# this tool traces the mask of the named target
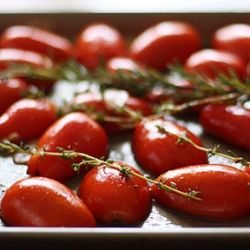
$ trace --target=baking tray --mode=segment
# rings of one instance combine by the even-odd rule
[[[229,247],[237,249],[250,246],[250,217],[232,221],[216,221],[204,220],[181,214],[174,211],[163,209],[153,203],[152,211],[146,220],[138,227],[126,227],[72,228],[36,228],[6,227],[0,221],[0,244],[1,248],[15,249],[19,248],[34,249],[44,249],[44,247],[51,247],[58,249],[74,248],[80,245],[89,249],[105,248],[114,249],[121,247],[137,248],[142,247],[148,249],[165,246],[178,248],[191,247],[197,249],[201,247]],[[22,13],[14,11],[0,9],[0,32],[11,25],[20,24],[26,24],[39,25],[65,35],[73,39],[83,26],[93,21],[103,21],[115,25],[129,40],[146,28],[155,23],[166,20],[183,20],[195,25],[202,37],[204,47],[209,45],[209,40],[212,32],[220,26],[230,23],[250,21],[250,14],[249,9],[245,8],[238,12],[233,8],[227,11],[204,8],[198,10],[194,8],[188,12],[183,11],[179,12],[175,9],[165,9],[150,11],[127,11],[123,8],[118,11],[103,11],[99,8],[95,11],[89,11],[79,8],[72,11],[59,11],[55,9],[45,12],[33,9]],[[220,150],[225,151],[229,149],[247,159],[249,153],[219,141],[205,133],[196,121],[195,117],[182,117],[178,120],[200,137],[206,147],[211,147],[220,142]],[[132,134],[110,137],[110,158],[123,160],[140,169],[135,162],[129,143]],[[17,180],[26,176],[26,165],[14,165],[11,157],[0,157],[0,164],[1,168],[0,179],[1,184],[8,186]],[[60,86],[62,95],[71,87],[64,81]],[[77,189],[78,182],[76,178],[67,184],[73,189]],[[226,163],[224,158],[212,157],[211,161]],[[60,102],[62,96],[55,95],[56,101]],[[58,93],[58,89],[56,84],[54,93]],[[76,91],[76,87],[69,92]]]

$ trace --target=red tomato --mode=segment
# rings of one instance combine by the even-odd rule
[[[232,52],[239,56],[245,63],[247,65],[250,61],[250,26],[249,24],[241,23],[234,23],[236,24],[231,24],[224,26],[220,28],[215,31],[212,37],[212,47],[216,49],[225,50]]]
[[[201,110],[199,120],[200,123],[206,132],[212,134],[226,142],[230,143],[241,148],[249,150],[250,148],[250,129],[249,125],[250,119],[250,110],[246,109],[242,106],[222,104],[208,104]]]
[[[150,172],[154,175],[159,175],[169,170],[193,164],[200,164],[207,163],[207,156],[205,152],[197,149],[188,142],[183,142],[177,143],[178,137],[167,132],[167,131],[184,136],[186,135],[191,140],[201,147],[202,143],[200,139],[186,128],[180,125],[175,122],[162,119],[156,119],[154,120],[145,120],[138,124],[134,131],[132,142],[132,148],[136,159],[139,165],[145,170]]]
[[[0,141],[7,140],[14,142],[27,141],[38,138],[57,118],[56,112],[57,110],[54,104],[49,100],[45,98],[41,99],[35,99],[23,98],[14,103],[4,112],[0,118]]]
[[[116,73],[119,71],[127,72],[128,73],[132,71],[133,72],[141,71],[143,70],[143,66],[131,59],[131,58],[123,56],[124,57],[114,57],[108,60],[107,59],[106,66],[110,73]]]
[[[86,113],[91,112],[89,113],[99,114],[100,118],[100,123],[103,127],[107,133],[112,134],[130,130],[135,127],[134,121],[131,125],[128,121],[127,123],[124,121],[119,123],[110,121],[102,121],[102,116],[105,115],[115,118],[124,118],[130,116],[121,111],[123,107],[128,108],[133,111],[139,112],[141,114],[145,116],[151,115],[153,112],[153,108],[149,104],[138,98],[128,95],[127,92],[114,90],[111,91],[109,90],[104,92],[104,95],[98,92],[90,92],[82,93],[76,96],[75,97],[72,102],[72,105],[76,107],[82,108]],[[117,104],[122,106],[116,107],[111,106]]]
[[[9,68],[14,65],[30,65],[35,68],[52,68],[53,66],[53,61],[48,57],[37,52],[11,48],[4,48],[0,49],[0,71],[5,70]],[[35,86],[45,90],[50,90],[54,82],[55,81],[46,80],[32,79],[32,77],[26,77],[25,80],[28,84],[36,85]]]
[[[177,21],[165,21],[150,27],[137,36],[132,42],[129,49],[129,53],[131,57],[135,60],[145,65],[162,71],[166,71],[168,66],[176,62],[182,63],[194,52],[200,49],[200,37],[198,31],[191,25],[185,22]]]
[[[66,38],[60,35],[48,30],[37,27],[22,25],[16,25],[7,28],[1,35],[0,40],[0,47],[5,48],[16,48],[25,50],[34,51],[44,54],[50,57],[55,61],[64,61],[69,59],[72,55],[72,45],[70,41]]]
[[[43,134],[38,141],[37,146],[40,150],[44,149],[48,152],[58,152],[58,147],[68,150],[85,153],[98,158],[106,157],[108,153],[108,139],[106,133],[100,125],[85,114],[81,112],[72,112],[59,119],[50,126]],[[78,175],[78,174],[86,171],[88,166],[84,165],[82,167],[79,171],[75,171],[72,167],[72,162],[79,163],[84,159],[79,157],[73,159],[64,159],[60,157],[33,155],[28,162],[28,168],[27,173],[31,175],[39,175],[55,179],[62,182],[66,181]]]
[[[217,78],[219,73],[222,73],[228,76],[230,76],[229,72],[231,71],[234,72],[237,77],[242,78],[246,77],[247,71],[244,63],[241,58],[234,54],[228,51],[219,50],[211,49],[202,49],[192,54],[186,61],[184,65],[184,69],[189,73],[194,74],[199,74],[199,76],[204,76],[210,79],[214,79]]]
[[[22,96],[24,93],[24,92],[28,90],[28,86],[26,82],[23,80],[18,78],[12,79],[4,79],[0,80],[0,115],[12,104],[22,98]]]
[[[123,56],[126,52],[126,45],[125,40],[121,33],[114,27],[108,24],[100,22],[95,22],[97,23],[92,23],[83,28],[79,33],[76,38],[75,45],[75,50],[76,58],[85,66],[90,70],[94,70],[98,67],[104,62],[109,59],[116,56]]]
[[[38,227],[96,227],[96,221],[86,205],[84,203],[73,191],[63,184],[55,180],[43,177],[32,177],[19,180],[10,186],[5,193],[1,202],[1,215],[6,224],[11,226]]]
[[[201,165],[194,165],[168,171],[157,177],[155,181],[160,181],[170,186],[174,186],[180,191],[189,193],[193,191],[201,192],[196,196],[203,200],[199,201],[185,197],[172,191],[165,191],[157,185],[153,184],[151,188],[154,199],[160,204],[166,208],[173,209],[177,211],[196,216],[204,217],[210,219],[234,219],[246,216],[248,216],[250,212],[249,206],[250,198],[250,191],[249,186],[250,176],[245,172],[234,167],[220,164],[205,164]]]
[[[118,170],[116,170],[103,164],[90,170],[83,179],[80,185],[78,192],[79,197],[83,199],[83,200],[99,223],[115,225],[126,225],[140,223],[149,213],[151,205],[151,199],[149,186],[145,180],[139,177],[132,175],[127,176]],[[141,175],[139,171],[127,164],[122,162],[114,162],[115,165],[119,166],[123,166]]]

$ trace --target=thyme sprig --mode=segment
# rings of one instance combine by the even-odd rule
[[[90,165],[94,167],[99,166],[103,164],[109,167],[116,169],[122,173],[128,178],[131,175],[141,178],[153,184],[155,184],[160,188],[164,189],[165,191],[174,192],[191,199],[198,201],[202,201],[202,199],[196,196],[200,193],[199,191],[185,192],[180,191],[176,187],[172,185],[168,185],[164,182],[153,180],[141,174],[139,174],[124,165],[115,164],[115,161],[110,159],[106,160],[100,159],[81,152],[77,152],[70,150],[66,150],[62,148],[58,148],[58,152],[52,152],[46,151],[46,148],[42,149],[38,149],[37,147],[22,147],[8,141],[0,142],[0,153],[10,154],[21,153],[33,155],[41,155],[42,157],[47,156],[56,157],[60,157],[64,159],[73,159],[77,157],[82,157],[83,160],[79,163],[74,163],[72,160],[72,167],[75,171],[79,171],[80,167],[83,165]]]
[[[170,96],[176,100],[185,98],[187,101],[200,99],[216,95],[223,95],[235,92],[241,95],[250,95],[250,78],[240,79],[232,72],[229,76],[223,74],[219,74],[218,78],[212,82],[205,77],[192,75],[186,72],[182,66],[177,64],[169,66],[167,73],[160,72],[151,68],[147,68],[140,71],[130,71],[130,72],[119,70],[117,74],[108,71],[105,67],[101,67],[93,72],[88,70],[81,64],[73,60],[48,68],[40,68],[29,65],[12,65],[6,70],[0,72],[0,79],[18,77],[25,77],[56,81],[61,80],[65,80],[71,82],[76,82],[87,81],[99,85],[100,89],[114,88],[128,90],[134,95],[139,96],[143,96],[158,88],[162,89],[162,94]],[[192,85],[187,85],[179,84],[179,80],[184,79],[189,81]]]

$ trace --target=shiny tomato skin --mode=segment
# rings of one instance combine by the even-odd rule
[[[207,157],[206,153],[198,149],[186,142],[177,143],[179,137],[164,131],[169,131],[184,136],[186,135],[191,140],[199,146],[203,145],[200,139],[186,128],[180,125],[175,122],[162,119],[156,119],[154,120],[146,120],[139,123],[134,130],[132,141],[132,149],[135,157],[140,167],[156,176],[165,172],[168,170],[190,165],[207,163]]]
[[[219,28],[213,33],[211,41],[212,45],[213,48],[222,50],[226,50],[236,54],[237,55],[244,61],[246,66],[250,61],[250,25],[245,23],[233,23]]]
[[[109,24],[101,22],[94,22],[86,26],[77,34],[76,39],[74,46],[75,54],[76,58],[88,69],[93,71],[100,66],[107,60],[113,57],[118,56],[124,56],[127,52],[125,40],[123,36],[117,28]]]
[[[46,98],[37,99],[27,98],[23,98],[13,103],[1,116],[0,119],[0,141],[7,140],[18,143],[22,141],[26,141],[37,139],[51,124],[57,120],[57,109],[55,105],[51,101]]]
[[[14,65],[27,65],[36,68],[40,69],[43,68],[47,69],[52,68],[54,64],[52,60],[47,56],[37,52],[19,49],[13,48],[0,48],[0,71],[5,70],[13,66]],[[30,77],[25,77],[25,81],[29,84],[31,84],[43,90],[48,91],[52,88],[54,82],[53,80],[33,79]]]
[[[28,84],[23,80],[19,78],[12,78],[8,79],[4,79],[0,80],[0,115],[11,105],[15,102],[21,99],[26,90],[27,92],[28,90]]]
[[[133,175],[126,176],[118,170],[103,164],[90,170],[83,179],[80,185],[78,192],[79,197],[82,198],[98,222],[102,224],[115,225],[134,225],[143,221],[149,213],[151,206],[151,198],[149,186],[145,180]],[[112,163],[118,166],[125,166],[138,174],[142,174],[138,170],[131,166],[122,162],[116,162]]]
[[[38,27],[25,25],[15,25],[9,27],[3,31],[0,37],[0,48],[16,48],[26,50],[33,51],[44,54],[50,57],[53,61],[57,61],[57,62],[69,60],[72,55],[72,46],[71,42],[67,38],[53,32],[49,30]]]
[[[165,21],[156,24],[148,28],[140,34],[134,39],[130,45],[129,50],[129,54],[131,58],[149,67],[151,67],[161,71],[166,71],[168,66],[176,62],[183,63],[187,58],[191,54],[199,49],[200,49],[200,36],[197,30],[193,26],[188,23],[179,21]]]
[[[77,106],[86,108],[86,113],[90,110],[96,114],[100,113],[100,116],[105,115],[119,118],[130,117],[122,112],[117,111],[113,108],[109,106],[102,94],[99,92],[86,92],[75,96],[72,102],[73,106]],[[146,116],[153,114],[153,109],[151,105],[139,98],[129,95],[128,95],[127,99],[124,104],[124,107],[132,110],[138,112],[143,115]],[[127,127],[125,121],[119,124],[115,122],[109,121],[101,121],[100,119],[100,123],[105,130],[109,134],[115,134],[123,132],[130,131],[134,127],[130,127],[128,122]],[[117,98],[115,91],[114,93],[114,99]]]
[[[134,71],[135,72],[140,71],[144,69],[144,67],[137,62],[128,57],[122,56],[118,57],[114,57],[108,60],[107,59],[106,66],[107,70],[110,72],[115,74],[119,72],[117,71],[122,71],[128,73],[132,71],[132,72]]]
[[[197,74],[206,78],[214,80],[219,76],[219,72],[227,76],[230,76],[230,71],[234,72],[236,76],[241,79],[245,78],[247,74],[247,70],[245,65],[242,59],[236,55],[228,51],[219,50],[208,48],[209,49],[204,49],[197,51],[188,57],[184,64],[184,68],[188,73],[193,74]]]
[[[40,150],[44,149],[48,152],[58,152],[58,147],[68,150],[85,153],[98,158],[106,157],[108,153],[108,139],[106,133],[100,125],[82,112],[72,112],[62,117],[53,123],[41,136],[38,141],[37,146]],[[72,165],[73,162],[78,163],[84,159],[81,157],[74,158],[74,162],[72,159],[64,159],[61,157],[34,155],[29,160],[27,173],[31,175],[39,175],[55,179],[59,181],[64,182],[69,180],[83,172],[87,171],[89,166],[83,165],[79,171],[73,170]]]
[[[5,193],[1,202],[1,215],[5,223],[10,226],[33,227],[96,227],[96,221],[86,205],[84,203],[74,192],[65,185],[53,179],[42,177],[31,177],[29,178],[21,179],[10,186]]]
[[[246,172],[231,166],[220,164],[203,164],[199,165],[194,165],[168,171],[157,177],[155,181],[161,181],[170,186],[174,184],[178,190],[185,192],[196,191],[201,192],[196,196],[202,199],[202,201],[197,201],[193,199],[190,199],[174,192],[165,191],[154,184],[151,187],[152,196],[157,202],[166,208],[175,210],[187,214],[212,219],[223,220],[240,218],[241,217],[248,216],[250,212],[249,207],[250,195],[249,184],[250,176]]]
[[[200,111],[199,121],[205,131],[223,140],[224,141],[241,148],[249,150],[250,148],[250,130],[249,126],[250,118],[250,110],[247,109],[241,106],[236,105],[220,104],[208,104]]]

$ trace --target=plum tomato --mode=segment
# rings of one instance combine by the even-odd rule
[[[202,76],[206,78],[214,80],[219,77],[219,74],[223,74],[229,77],[232,72],[241,79],[245,78],[247,74],[247,69],[242,59],[238,56],[228,51],[213,49],[207,48],[209,49],[203,49],[198,51],[194,53],[188,57],[184,64],[184,69],[189,73],[195,75],[198,74],[200,78]]]
[[[71,42],[67,38],[53,32],[49,30],[38,27],[25,25],[15,25],[9,27],[3,31],[0,37],[0,48],[14,48],[26,50],[33,51],[44,54],[52,58],[52,60],[57,62],[69,60],[72,55],[72,46]]]
[[[132,174],[127,175],[118,170],[104,164],[90,170],[83,179],[80,185],[78,192],[79,197],[84,201],[94,216],[97,222],[106,225],[118,225],[122,226],[129,225],[135,225],[142,222],[148,215],[151,207],[151,198],[149,185],[147,184],[146,180]],[[137,169],[123,162],[116,161],[112,164],[121,167],[126,168],[133,171],[137,174],[141,174]]]
[[[74,45],[75,55],[78,61],[83,64],[86,68],[93,71],[97,68],[101,66],[107,60],[113,57],[117,56],[121,56],[126,55],[127,51],[125,39],[117,28],[109,24],[101,22],[94,22],[86,26],[77,34],[75,43]]]
[[[172,20],[174,21],[166,21],[158,23],[150,27],[145,30],[134,39],[130,45],[128,54],[129,53],[130,57],[148,67],[154,68],[161,71],[166,71],[168,66],[174,63],[182,63],[194,52],[200,49],[200,36],[197,30],[190,24],[185,22]]]
[[[26,91],[28,91],[28,87],[27,83],[23,80],[19,78],[11,78],[9,79],[1,79],[0,82],[0,115],[1,115],[5,112],[7,108],[15,102],[21,99]]]
[[[212,36],[211,43],[212,47],[216,49],[229,51],[236,54],[237,55],[244,61],[246,66],[250,61],[250,25],[245,23],[232,23],[234,24],[229,24],[219,28],[214,32]]]
[[[27,141],[39,138],[39,137],[51,124],[57,120],[57,108],[49,99],[45,98],[38,99],[28,98],[23,98],[13,103],[1,116],[0,119],[0,141],[7,140],[17,143],[23,141],[27,142]]]
[[[250,149],[250,130],[249,126],[250,118],[250,111],[242,106],[238,105],[231,105],[223,103],[217,104],[208,104],[201,110],[199,118],[199,122],[205,131],[226,142],[241,148],[248,150]]]
[[[42,68],[48,69],[53,67],[54,65],[52,60],[47,56],[37,52],[19,49],[13,48],[0,48],[0,71],[6,70],[7,69],[13,67],[13,65],[26,65],[31,66],[35,68],[41,69]],[[25,81],[29,84],[31,84],[43,90],[48,91],[53,87],[54,81],[52,80],[34,79],[31,77],[25,77]]]
[[[107,157],[108,151],[108,139],[106,133],[100,125],[88,116],[82,112],[72,112],[60,118],[48,127],[40,137],[37,144],[38,149],[44,150],[47,152],[58,152],[58,148],[63,148],[61,149],[84,153],[98,158]],[[78,163],[84,160],[83,157],[77,157],[73,159],[66,159],[63,157],[56,157],[45,155],[34,154],[30,158],[27,164],[28,166],[27,173],[31,175],[39,175],[55,179],[62,182],[67,181],[83,172],[87,171],[89,166],[84,165],[77,171],[72,168],[72,163]]]
[[[150,120],[144,120],[137,125],[134,131],[132,141],[132,148],[135,158],[139,165],[141,167],[145,170],[156,176],[165,172],[168,170],[190,165],[208,163],[207,154],[203,151],[197,149],[189,143],[184,141],[179,141],[177,135],[186,136],[197,145],[201,146],[203,145],[199,137],[194,134],[185,127],[171,120],[158,119]]]
[[[129,118],[129,115],[122,110],[125,108],[139,113],[139,115],[147,116],[153,114],[153,109],[151,105],[139,98],[129,95],[126,91],[110,89],[103,92],[103,94],[99,92],[87,92],[79,94],[75,96],[71,103],[75,109],[79,108],[79,110],[83,109],[82,110],[87,113],[89,112],[97,115],[97,119],[102,126],[108,134],[115,134],[123,132],[130,131],[134,128],[136,121],[130,121],[126,122],[124,119],[120,122],[115,118]],[[115,121],[103,121],[103,116],[108,116],[115,119]]]
[[[106,66],[107,70],[110,72],[115,74],[119,72],[117,71],[122,71],[127,73],[131,72],[135,72],[144,70],[144,67],[137,62],[128,57],[122,56],[124,57],[119,56],[121,57],[114,57],[108,60],[107,59]]]
[[[65,185],[53,179],[42,177],[28,177],[20,180],[11,185],[6,191],[1,202],[1,216],[6,224],[11,226],[34,227],[95,227],[96,223],[95,219],[89,209],[77,195],[77,194]]]
[[[164,183],[169,186],[174,187],[180,191],[191,194],[194,194],[201,199],[200,201],[186,197],[182,194],[177,193],[173,191],[166,191],[159,187],[159,185],[153,184],[151,187],[152,196],[159,204],[168,209],[172,209],[179,212],[209,219],[223,220],[240,218],[249,215],[250,211],[249,207],[250,195],[249,183],[250,179],[250,175],[243,171],[232,166],[220,164],[202,164],[200,165],[192,165],[168,171],[160,175],[156,179],[156,181]]]

